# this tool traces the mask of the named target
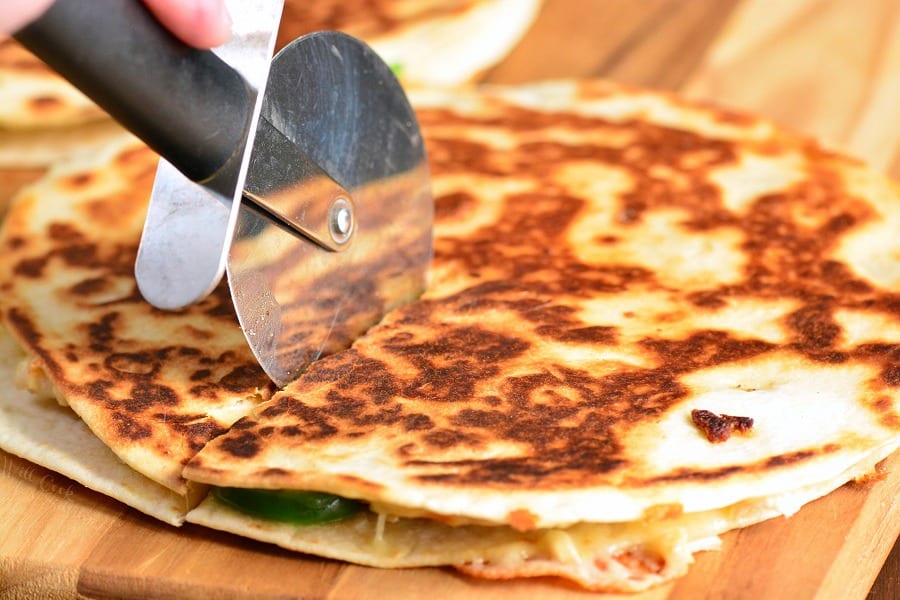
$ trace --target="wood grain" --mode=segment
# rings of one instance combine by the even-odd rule
[[[264,544],[191,525],[178,529],[159,523],[49,471],[0,452],[0,496],[4,501],[0,522],[0,598],[14,600],[42,597],[67,598],[239,598],[268,599],[291,597],[314,599],[347,598],[370,600],[420,598],[426,589],[430,600],[485,599],[524,600],[613,599],[621,596],[589,593],[558,582],[540,580],[499,582],[473,580],[448,569],[378,570],[298,555]],[[807,506],[789,519],[776,519],[723,536],[723,551],[700,553],[687,576],[673,583],[632,597],[636,600],[672,600],[764,598],[863,598],[900,528],[897,498],[900,493],[900,454],[887,461],[884,479],[862,485],[850,484]]]

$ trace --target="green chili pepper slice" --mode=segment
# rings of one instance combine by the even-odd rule
[[[307,491],[249,489],[244,488],[214,487],[212,493],[215,499],[223,504],[249,515],[275,521],[307,525],[333,522],[345,519],[364,509],[363,503],[331,494]]]

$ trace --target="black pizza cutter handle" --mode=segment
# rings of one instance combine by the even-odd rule
[[[244,78],[210,51],[192,48],[176,38],[160,24],[143,4],[136,0],[57,0],[44,15],[12,36],[75,86],[129,130],[193,181],[201,182],[212,178],[243,146],[252,112],[253,94]]]

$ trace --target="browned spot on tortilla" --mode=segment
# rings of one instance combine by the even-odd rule
[[[64,103],[58,98],[51,96],[39,96],[28,99],[28,104],[29,108],[37,113],[43,113],[56,111],[63,107]]]
[[[77,296],[88,296],[105,291],[109,286],[109,281],[103,278],[92,278],[83,280],[72,286],[69,290],[70,293]]]
[[[141,423],[134,418],[124,413],[116,412],[111,414],[111,418],[114,428],[114,433],[120,437],[132,441],[136,441],[148,438],[152,436],[152,430],[148,425]]]
[[[230,436],[222,441],[222,448],[231,455],[237,458],[250,458],[259,453],[260,449],[259,440],[257,436],[247,431],[243,431],[238,436]]]
[[[817,449],[804,450],[773,456],[756,463],[741,465],[732,465],[716,469],[704,470],[678,469],[673,472],[644,480],[635,481],[630,484],[640,487],[655,483],[665,483],[683,481],[712,481],[741,473],[765,472],[775,468],[783,467],[809,460],[822,455],[832,453],[840,448],[836,445],[827,445]]]
[[[708,441],[715,443],[721,443],[727,441],[734,432],[745,434],[749,432],[753,426],[754,420],[748,417],[717,414],[707,410],[695,409],[691,411],[691,419],[694,425],[703,432]]]
[[[59,180],[58,185],[66,190],[67,193],[80,193],[84,188],[88,188],[95,181],[96,176],[90,172],[83,172],[74,174]],[[115,207],[110,207],[110,210],[115,211]]]
[[[17,262],[13,270],[15,275],[30,278],[39,278],[43,276],[44,270],[48,262],[48,257],[39,257],[37,258],[31,258],[23,259]]]
[[[477,202],[476,198],[470,194],[465,192],[454,192],[456,193],[446,194],[435,198],[435,220],[439,222],[459,217],[465,214],[466,210],[475,207]]]

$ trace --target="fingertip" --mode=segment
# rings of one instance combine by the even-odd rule
[[[201,48],[212,48],[223,44],[229,40],[232,34],[232,27],[233,23],[228,10],[223,0],[197,0],[197,19],[198,23],[192,39],[188,43]]]
[[[232,21],[224,0],[143,0],[158,19],[165,26],[177,37],[189,45],[203,49],[208,49],[221,45],[230,39],[232,32]]]

